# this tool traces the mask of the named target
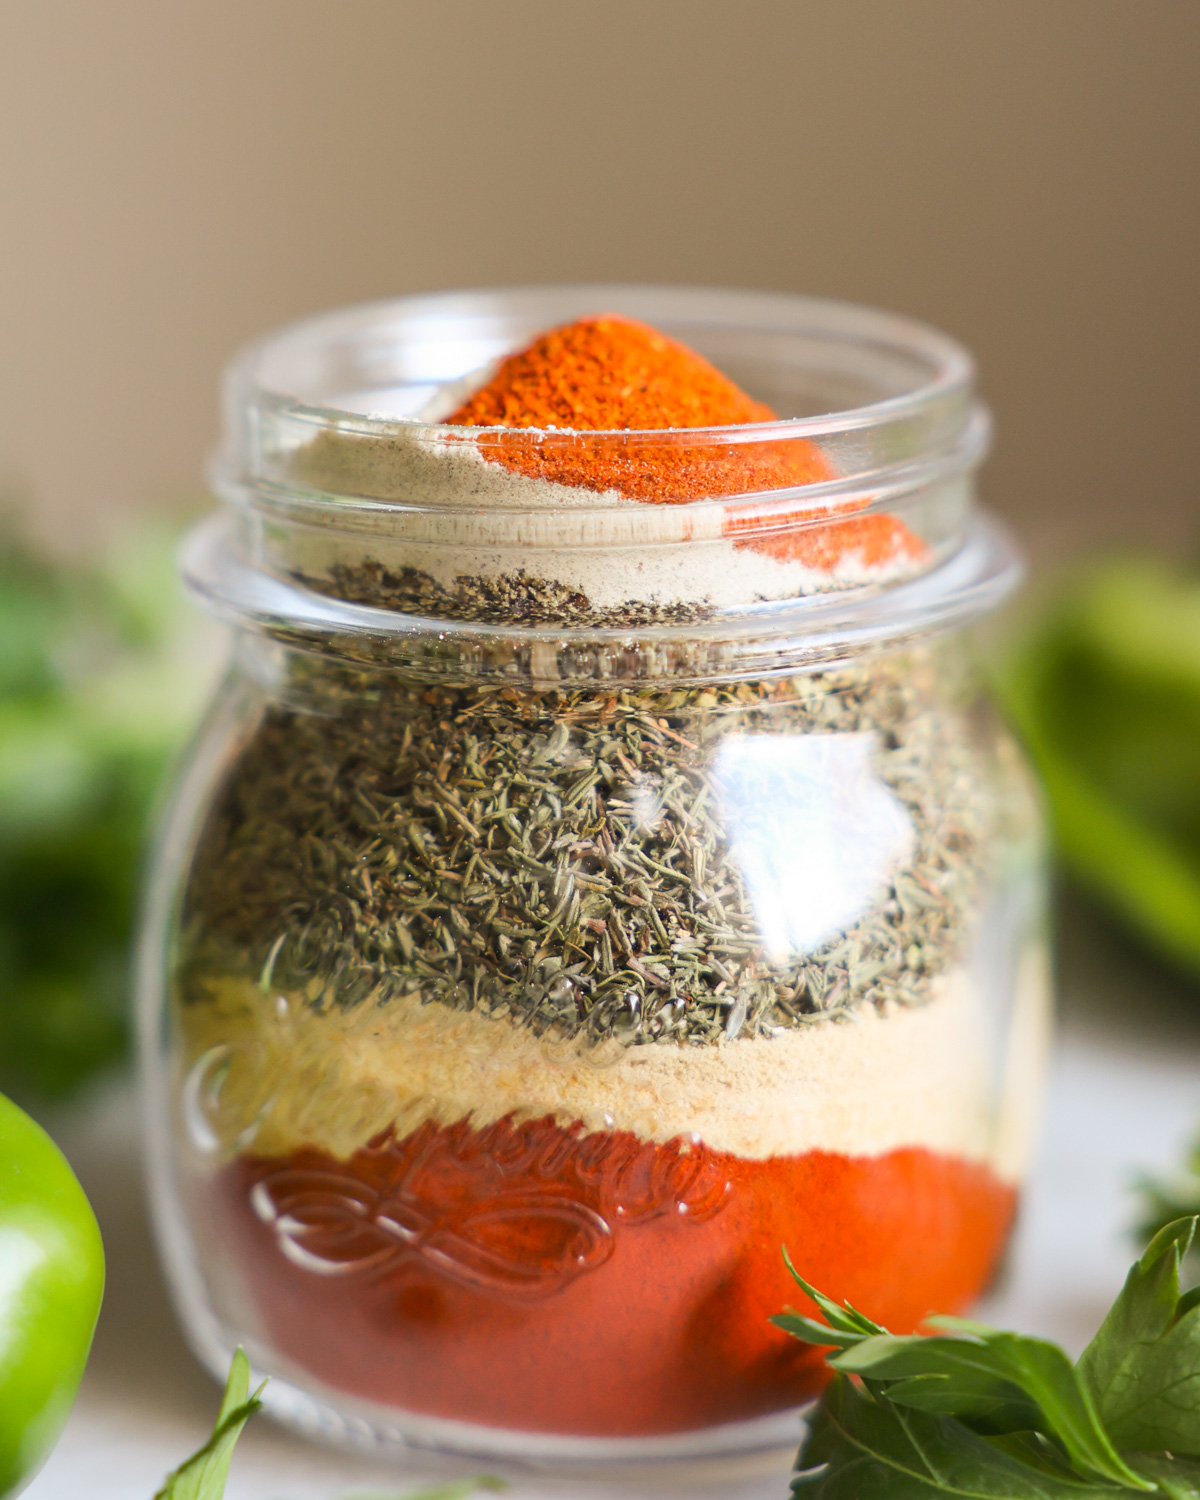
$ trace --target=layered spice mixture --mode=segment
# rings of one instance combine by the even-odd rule
[[[597,692],[435,686],[305,664],[297,669],[310,703],[268,711],[209,820],[188,892],[189,959],[200,971],[233,966],[322,1006],[416,994],[562,1035],[708,1043],[722,1037],[754,1037],[863,1003],[924,1004],[930,979],[962,956],[995,823],[966,721],[939,710],[938,659],[907,654],[860,669],[710,688]],[[816,872],[806,911],[786,912],[764,932],[771,883],[792,872],[790,840],[823,823],[849,840],[826,854],[842,868]],[[854,922],[820,939],[821,910],[838,875],[848,884]]]
[[[669,1433],[756,1417],[794,1405],[817,1389],[820,1362],[766,1321],[793,1295],[779,1253],[785,1243],[803,1274],[897,1330],[968,1303],[990,1277],[1013,1216],[1027,1101],[997,1084],[1002,1062],[976,960],[983,913],[1008,877],[1003,854],[1021,835],[1009,771],[981,749],[945,652],[925,647],[796,676],[708,686],[429,682],[295,653],[226,770],[197,842],[184,898],[174,980],[192,1137],[222,1164],[196,1176],[197,1217],[213,1263],[280,1354],[330,1387],[414,1414],[517,1430],[616,1438]],[[638,324],[600,317],[555,331],[503,364],[448,417],[458,427],[678,428],[766,420],[769,414],[692,353]],[[520,482],[644,503],[808,483],[827,472],[815,447],[788,439],[737,478],[743,450],[729,443],[719,488],[670,450],[625,475],[582,440],[567,458],[499,443],[473,458]],[[822,546],[863,559],[920,550],[898,522],[875,514],[830,520]],[[321,576],[344,595],[405,608],[404,577],[375,563],[340,559]],[[1040,1041],[1042,980],[1026,963],[1014,981],[1026,1039],[1008,1071],[1032,1091]],[[485,588],[520,590],[533,612],[563,599],[534,575],[509,573]],[[755,553],[754,566],[821,570],[825,553],[802,554]],[[716,607],[657,594],[629,608],[631,629],[656,610]],[[481,599],[481,574],[466,571],[439,598]]]
[[[490,380],[445,417],[445,427],[398,424],[392,436],[363,436],[352,430],[323,432],[294,455],[291,472],[306,486],[450,512],[454,545],[439,543],[437,521],[410,538],[394,561],[380,536],[367,548],[348,540],[337,558],[323,542],[319,559],[290,558],[290,571],[304,584],[354,602],[447,618],[515,623],[561,622],[612,627],[695,621],[731,607],[897,578],[926,564],[926,547],[897,517],[873,511],[855,515],[863,502],[816,503],[807,495],[782,504],[777,494],[837,477],[818,446],[798,436],[736,443],[689,435],[693,430],[772,421],[772,408],[751,399],[694,351],[631,319],[598,316],[555,329],[501,364]],[[742,496],[699,509],[684,502]],[[528,546],[538,547],[537,572],[528,572]]]

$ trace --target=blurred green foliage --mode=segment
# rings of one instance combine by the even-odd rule
[[[1060,585],[1009,653],[999,672],[1000,693],[1038,765],[1050,802],[1058,849],[1067,868],[1175,966],[1200,977],[1200,580],[1151,560],[1115,560],[1093,565]]]
[[[1163,1176],[1141,1176],[1135,1184],[1141,1200],[1141,1217],[1135,1232],[1141,1243],[1146,1244],[1167,1225],[1182,1218],[1200,1214],[1200,1137],[1198,1137],[1185,1159],[1175,1171]],[[1200,1247],[1192,1246],[1192,1259],[1200,1259]]]
[[[173,564],[175,533],[160,527],[129,537],[98,565],[83,569],[53,564],[24,542],[14,524],[0,521],[0,910],[0,1088],[25,1096],[63,1096],[124,1053],[127,1043],[132,935],[147,822],[167,762],[194,720],[211,677],[215,643],[180,596]]]

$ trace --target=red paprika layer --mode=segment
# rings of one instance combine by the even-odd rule
[[[614,315],[583,318],[550,330],[502,361],[490,379],[445,419],[448,424],[513,430],[489,432],[479,443],[485,458],[529,478],[600,492],[614,490],[635,501],[674,504],[716,496],[760,493],[832,480],[836,473],[818,445],[800,437],[727,444],[648,439],[635,445],[614,443],[610,433],[755,424],[778,420],[773,408],[750,397],[697,352],[642,322]],[[822,507],[803,504],[763,516],[761,503],[730,507],[723,530],[742,546],[823,572],[851,557],[862,567],[886,566],[923,557],[926,546],[899,518],[881,513],[853,516],[862,501]],[[529,441],[530,427],[565,429],[574,440]]]
[[[269,1338],[279,1352],[334,1389],[415,1413],[510,1429],[599,1437],[664,1434],[750,1418],[793,1406],[816,1393],[822,1382],[820,1358],[770,1325],[770,1314],[803,1302],[781,1263],[785,1243],[803,1275],[898,1331],[910,1331],[929,1311],[959,1311],[985,1287],[1009,1233],[1016,1192],[983,1165],[914,1147],[868,1157],[818,1152],[753,1161],[706,1148],[648,1144],[627,1133],[587,1134],[540,1120],[485,1128],[424,1126],[400,1142],[385,1133],[345,1162],[309,1148],[282,1159],[242,1157],[217,1177],[213,1207]]]

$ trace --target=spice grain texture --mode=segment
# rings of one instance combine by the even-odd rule
[[[792,506],[774,507],[769,531],[754,500],[731,499],[709,515],[676,509],[688,502],[727,496],[773,495],[835,479],[834,471],[816,444],[795,435],[748,442],[702,432],[773,421],[773,409],[748,397],[698,354],[632,319],[597,316],[555,329],[502,363],[489,381],[447,415],[444,437],[416,428],[386,438],[324,432],[296,455],[295,474],[306,482],[381,498],[420,499],[461,511],[453,565],[431,548],[424,568],[411,562],[392,569],[366,552],[332,563],[326,579],[301,569],[303,582],[345,598],[461,619],[549,620],[609,625],[695,620],[732,603],[815,591],[909,572],[926,558],[924,543],[896,516],[876,509],[856,516],[863,502],[820,502],[807,493]],[[519,506],[535,507],[507,535],[477,516]],[[526,543],[534,542],[556,576],[529,575],[526,570]],[[601,501],[590,529],[580,530],[580,508]],[[463,444],[456,426],[487,429]],[[658,558],[639,556],[649,541],[664,547]],[[596,544],[589,556],[578,543]]]
[[[279,568],[313,595],[434,621],[530,631],[511,640],[445,632],[419,671],[350,634],[324,653],[280,631],[267,694],[247,700],[193,836],[170,965],[179,1093],[203,1165],[186,1184],[196,1233],[229,1305],[250,1310],[261,1341],[324,1388],[398,1412],[486,1429],[625,1441],[744,1422],[793,1408],[820,1389],[822,1361],[767,1322],[794,1294],[779,1253],[785,1243],[802,1274],[899,1332],[970,1303],[991,1277],[1013,1222],[1045,1040],[1046,985],[1021,896],[1037,812],[1012,746],[982,710],[954,645],[921,639],[786,670],[722,674],[726,612],[853,587],[868,594],[931,565],[928,546],[898,515],[836,497],[837,465],[701,356],[640,321],[599,314],[553,329],[433,400],[422,420],[365,435],[352,425],[320,432],[290,457],[295,481],[385,505],[331,541],[301,537]],[[417,518],[388,519],[401,496]]]

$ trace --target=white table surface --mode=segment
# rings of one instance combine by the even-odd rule
[[[1006,1284],[979,1313],[990,1321],[1053,1337],[1075,1352],[1087,1341],[1123,1279],[1134,1252],[1126,1231],[1135,1207],[1128,1185],[1135,1172],[1174,1164],[1200,1122],[1200,987],[1189,988],[1151,970],[1094,915],[1074,908],[1064,926],[1064,1012],[1036,1173],[1026,1198]],[[89,1370],[63,1440],[26,1493],[29,1500],[150,1500],[166,1472],[206,1436],[218,1403],[218,1390],[189,1355],[173,1319],[151,1244],[141,1190],[135,1115],[128,1087],[119,1084],[51,1125],[82,1178],[100,1219],[109,1257],[108,1289]],[[478,1470],[417,1458],[400,1470],[314,1446],[260,1417],[248,1427],[235,1453],[227,1500],[325,1500],[402,1494],[422,1483]],[[627,1481],[509,1475],[512,1500],[535,1496],[543,1500],[602,1500],[644,1492]],[[745,1480],[714,1480],[707,1493],[746,1500],[787,1495],[785,1470],[779,1467]],[[659,1482],[643,1490],[663,1498],[696,1494],[698,1487]]]

